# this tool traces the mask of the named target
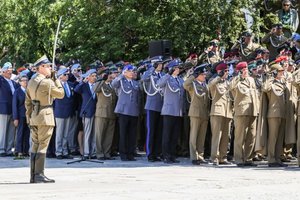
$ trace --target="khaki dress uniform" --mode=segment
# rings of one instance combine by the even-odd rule
[[[52,106],[54,98],[62,99],[64,96],[64,90],[59,80],[54,81],[51,79],[47,78],[43,75],[38,73],[29,81],[26,93],[26,98],[25,102],[27,123],[29,123],[31,131],[31,140],[32,144],[31,151],[31,178],[30,182],[35,182],[39,178],[44,177],[44,167],[47,148],[52,135],[53,129],[55,125],[53,110]],[[40,103],[35,103],[38,101]]]
[[[188,116],[190,117],[190,138],[189,142],[190,150],[190,160],[204,160],[204,145],[209,116],[209,112],[210,104],[209,106],[208,88],[205,82],[201,83],[197,81],[192,74],[184,83],[183,87],[189,92],[191,99]]]
[[[94,84],[94,90],[97,95],[98,101],[96,105],[95,120],[96,143],[96,152],[97,158],[103,158],[107,159],[111,157],[110,154],[113,139],[116,123],[116,115],[114,111],[116,105],[117,97],[115,92],[110,83],[107,83],[104,81]]]
[[[211,158],[215,164],[221,163],[227,161],[227,152],[230,135],[230,129],[231,123],[233,116],[233,107],[231,99],[229,95],[229,82],[226,80],[222,80],[218,75],[208,83],[208,85],[212,98],[212,102],[210,114],[210,118],[212,134]]]
[[[264,84],[261,90],[267,94],[268,102],[267,116],[268,126],[269,131],[268,132],[268,142],[267,146],[268,152],[268,160],[269,164],[277,163],[281,163],[280,157],[282,153],[283,147],[284,135],[286,123],[286,111],[287,107],[286,98],[287,90],[285,82],[276,79],[268,78]]]
[[[252,77],[243,78],[239,76],[235,76],[232,80],[230,84],[230,90],[234,90],[234,121],[235,129],[234,152],[234,158],[236,163],[239,164],[252,163],[252,153],[254,149],[255,140],[256,132],[256,119],[258,115],[259,109],[259,102],[255,81]]]

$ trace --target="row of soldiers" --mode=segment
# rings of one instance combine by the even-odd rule
[[[136,154],[136,137],[141,115],[146,115],[146,136],[145,147],[148,160],[153,162],[162,160],[166,163],[177,163],[176,148],[181,131],[184,117],[189,116],[190,123],[189,144],[191,162],[197,165],[208,162],[204,158],[204,143],[209,122],[211,126],[211,138],[210,157],[213,164],[230,164],[227,159],[228,145],[231,139],[234,147],[234,160],[238,166],[255,166],[253,160],[255,153],[267,155],[270,167],[285,166],[281,161],[281,156],[291,151],[292,144],[296,143],[296,118],[298,79],[298,72],[292,59],[297,57],[299,40],[294,40],[294,53],[278,45],[276,60],[269,62],[270,51],[252,43],[252,34],[245,31],[243,41],[220,59],[217,40],[211,42],[207,54],[207,63],[198,66],[199,58],[193,53],[184,64],[178,59],[166,59],[158,57],[148,59],[137,68],[130,64],[124,64],[119,68],[112,66],[108,69],[101,64],[81,75],[81,64],[75,63],[68,67],[61,66],[57,72],[51,74],[51,64],[45,56],[36,62],[29,71],[24,70],[19,76],[19,84],[11,80],[12,64],[6,63],[2,68],[0,97],[4,105],[0,107],[1,115],[1,156],[10,155],[14,143],[12,123],[18,128],[16,151],[21,154],[28,152],[27,140],[29,124],[31,129],[31,182],[54,182],[43,175],[46,151],[55,126],[56,136],[56,155],[58,159],[71,158],[69,152],[77,149],[76,136],[84,158],[113,159],[110,153],[117,120],[119,132],[119,152],[122,161],[134,161]],[[234,143],[232,137],[232,118],[234,123]],[[142,103],[145,94],[145,105]],[[17,114],[12,115],[13,109]],[[27,87],[29,76],[30,81]]]

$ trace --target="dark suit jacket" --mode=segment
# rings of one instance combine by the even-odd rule
[[[73,84],[70,82],[68,82],[68,85],[70,90],[71,96],[69,97],[67,97],[67,95],[63,96],[65,97],[62,99],[56,99],[54,102],[54,114],[55,118],[66,118],[71,117],[75,114],[75,110],[74,106],[75,104],[74,91],[74,84]],[[66,94],[67,94],[65,88],[65,94]]]
[[[16,90],[15,91],[13,97],[12,107],[13,117],[14,120],[18,119],[19,120],[24,117],[26,117],[25,112],[25,91],[24,93],[21,87],[20,87]]]
[[[13,95],[11,91],[9,83],[7,82],[3,76],[0,76],[0,114],[9,115],[13,114],[12,113],[12,103]],[[16,89],[20,86],[14,81],[12,81],[13,84],[15,89]]]
[[[74,90],[76,92],[80,94],[81,94],[82,98],[82,103],[81,108],[80,115],[82,118],[84,113],[84,117],[92,118],[95,114],[97,100],[97,96],[94,100],[94,98],[92,98],[92,94],[90,90],[89,84],[87,83],[82,82],[76,86]]]

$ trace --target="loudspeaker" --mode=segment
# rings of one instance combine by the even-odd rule
[[[150,41],[149,44],[149,55],[150,57],[159,56],[171,56],[172,54],[172,44],[170,40],[158,40],[154,41]]]

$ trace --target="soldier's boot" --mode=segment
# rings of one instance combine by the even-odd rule
[[[42,153],[37,153],[36,155],[35,164],[35,168],[34,183],[54,183],[55,181],[55,180],[47,178],[44,174],[44,169],[46,154]]]
[[[31,153],[30,156],[30,183],[34,183],[35,169],[35,161],[36,153]]]

